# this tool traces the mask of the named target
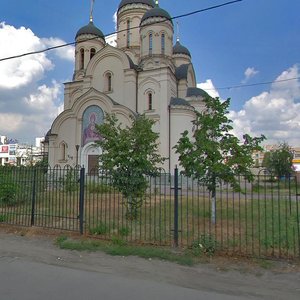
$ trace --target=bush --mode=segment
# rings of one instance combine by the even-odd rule
[[[87,187],[89,193],[96,193],[100,194],[111,193],[114,191],[113,187],[112,187],[109,185],[101,183],[98,184],[94,183],[89,183]]]
[[[200,255],[205,254],[209,256],[210,256],[214,255],[217,249],[217,242],[212,234],[204,234],[200,236],[199,240],[194,241],[192,244],[192,250],[195,256],[196,255]]]
[[[5,174],[5,173],[0,175],[0,205],[5,205],[12,206],[16,204],[17,202],[17,196],[16,198],[19,189],[17,184],[13,181],[10,172]]]
[[[97,235],[101,235],[105,234],[109,232],[109,228],[108,227],[105,223],[101,222],[96,226],[97,227],[91,228],[89,230],[90,234]]]

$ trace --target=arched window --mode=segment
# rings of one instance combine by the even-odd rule
[[[84,69],[84,49],[82,49],[84,48],[80,49],[80,69]]]
[[[96,49],[95,48],[91,48],[90,53],[90,59],[92,59],[92,58],[95,54],[96,53]]]
[[[148,93],[148,110],[152,110],[153,108],[153,98],[152,93]]]
[[[149,55],[152,55],[153,47],[153,36],[151,32],[149,35]]]
[[[111,92],[112,90],[112,75],[109,71],[107,74],[106,72],[105,79],[105,88],[106,92]]]
[[[130,47],[130,20],[127,20],[127,48]]]
[[[60,145],[60,160],[64,160],[62,161],[66,160],[66,152],[67,146],[65,142],[62,142]]]
[[[161,53],[164,54],[165,54],[165,36],[164,32],[161,36]]]

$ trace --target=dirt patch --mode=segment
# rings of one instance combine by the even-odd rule
[[[300,260],[282,260],[260,259],[251,258],[239,256],[230,256],[225,254],[211,257],[203,257],[199,259],[199,263],[212,267],[216,270],[221,272],[236,271],[242,273],[250,273],[261,277],[267,270],[274,273],[287,273],[300,272]],[[55,241],[57,237],[62,236],[62,235],[73,239],[87,239],[85,238],[93,239],[98,237],[88,236],[83,236],[76,232],[73,232],[35,227],[27,227],[13,226],[2,224],[0,224],[0,231],[3,233],[36,238],[45,238]],[[175,251],[180,253],[185,249],[176,249]]]

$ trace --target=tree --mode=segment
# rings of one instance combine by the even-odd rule
[[[179,155],[180,164],[184,169],[184,174],[194,178],[206,185],[211,195],[211,220],[214,224],[216,220],[215,212],[216,200],[216,189],[218,182],[223,181],[232,185],[235,189],[239,188],[237,176],[242,174],[250,182],[253,178],[250,168],[253,164],[252,154],[254,150],[261,150],[260,143],[266,138],[262,135],[254,138],[247,134],[243,136],[244,141],[241,143],[239,139],[231,133],[232,127],[232,122],[227,116],[230,103],[230,98],[223,102],[216,98],[206,97],[204,100],[205,104],[205,109],[201,112],[196,112],[196,117],[193,123],[193,133],[185,131],[175,147],[176,151]]]
[[[101,147],[103,152],[100,156],[100,165],[102,169],[108,172],[112,180],[112,185],[121,192],[126,200],[125,203],[127,210],[126,215],[128,219],[136,219],[137,215],[138,209],[143,203],[148,185],[147,175],[155,175],[159,171],[158,166],[164,159],[158,153],[158,134],[152,131],[152,127],[155,121],[148,119],[142,114],[133,119],[131,127],[122,128],[122,124],[119,124],[116,116],[107,114],[105,120],[104,124],[97,126],[97,130],[101,136],[101,140],[96,142]]]
[[[278,145],[275,149],[265,153],[263,161],[263,166],[266,168],[274,175],[279,179],[284,176],[289,177],[290,174],[294,171],[292,162],[293,158],[293,153],[290,147],[287,143],[283,142]]]

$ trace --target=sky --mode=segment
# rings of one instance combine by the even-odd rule
[[[267,144],[286,142],[292,146],[300,146],[300,0],[243,0],[236,3],[182,18],[177,19],[180,42],[190,50],[198,85],[213,96],[223,99],[231,98],[229,117],[233,121],[234,133],[240,137],[245,133],[255,136],[263,134],[267,137]],[[53,121],[63,107],[63,83],[72,80],[74,68],[74,48],[71,46],[21,58],[1,61],[3,58],[47,48],[55,45],[73,42],[77,31],[89,22],[90,0],[0,0],[1,7],[0,14],[0,134],[30,144],[34,143],[35,138],[44,136],[50,128]],[[121,0],[95,0],[93,16],[95,25],[106,35],[115,31],[114,15]],[[159,5],[173,17],[228,2],[230,0],[160,0]],[[177,33],[173,36],[175,44]]]

